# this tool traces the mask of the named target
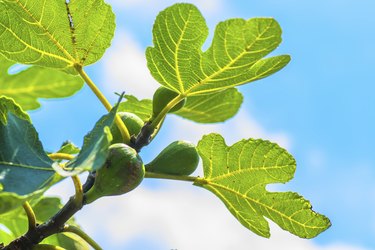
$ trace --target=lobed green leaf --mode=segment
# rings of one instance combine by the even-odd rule
[[[182,117],[199,123],[212,123],[223,122],[228,119],[234,116],[238,111],[243,101],[243,96],[236,88],[232,88],[227,90],[219,92],[215,92],[207,95],[191,96],[187,98],[186,103],[183,108],[178,111],[173,114],[175,114]]]
[[[62,145],[60,149],[56,152],[59,153],[74,154],[78,154],[80,152],[80,148],[75,145],[71,142],[69,141],[65,141]]]
[[[210,134],[202,138],[198,145],[198,151],[203,161],[204,178],[196,180],[195,184],[209,190],[221,199],[232,214],[246,227],[260,236],[269,237],[270,232],[268,223],[264,217],[271,219],[282,228],[302,238],[313,238],[330,226],[330,220],[324,216],[313,211],[310,203],[298,194],[291,192],[269,192],[265,189],[267,184],[276,183],[284,183],[292,179],[296,168],[295,160],[288,152],[277,145],[268,141],[251,139],[240,141],[229,147],[225,143],[224,139],[218,134]]]
[[[99,60],[110,45],[115,29],[115,17],[110,6],[102,0],[81,0],[59,1],[39,1],[17,0],[0,0],[0,32],[1,36],[0,45],[0,53],[4,55],[9,59],[25,64],[30,64],[59,69],[71,73],[75,74],[74,66],[78,65],[83,66],[94,63]]]
[[[38,138],[38,135],[27,114],[23,112],[21,108],[11,99],[0,95],[0,183],[3,187],[3,192],[12,192],[21,195],[29,194],[41,189],[49,184],[53,179],[55,174],[52,166],[52,160],[48,158]]]
[[[186,103],[183,108],[178,111],[173,113],[174,114],[199,123],[211,123],[222,122],[234,116],[238,112],[243,100],[242,94],[236,88],[232,88],[227,90],[200,96],[190,96],[186,98]],[[125,95],[126,101],[120,103],[118,110],[120,112],[130,112],[135,114],[141,118],[145,122],[149,121],[149,120],[152,115],[152,100],[146,99],[139,100],[135,97],[130,95]]]
[[[153,29],[153,39],[154,47],[149,47],[146,52],[148,67],[154,78],[161,84],[185,96],[199,95],[219,91],[257,80],[270,75],[284,67],[291,60],[288,55],[277,56],[268,58],[262,58],[278,47],[281,41],[281,28],[273,18],[255,18],[247,20],[239,19],[231,19],[220,23],[216,28],[211,47],[203,53],[201,49],[208,35],[208,28],[202,15],[194,5],[182,3],[171,6],[157,16]]]
[[[83,80],[81,78],[67,74],[63,72],[59,72],[51,69],[39,67],[30,67],[27,69],[12,75],[8,74],[9,68],[15,64],[1,55],[0,56],[0,94],[13,98],[24,110],[31,110],[39,108],[40,104],[37,99],[40,98],[58,98],[67,97],[72,95],[82,88],[83,84]]]
[[[3,214],[8,213],[8,212],[18,208],[21,207],[24,202],[39,196],[42,194],[42,191],[37,191],[33,193],[25,195],[18,195],[15,193],[1,191],[0,194],[0,215]]]
[[[83,145],[81,150],[76,158],[71,161],[62,169],[57,163],[54,163],[53,167],[56,171],[56,172],[62,176],[69,176],[76,175],[85,171],[94,171],[102,167],[106,160],[108,153],[108,148],[112,140],[112,136],[109,128],[114,122],[117,110],[119,105],[117,104],[109,113],[101,117],[92,130],[85,136]]]
[[[150,118],[152,114],[152,100],[148,99],[139,100],[135,97],[131,95],[125,95],[126,101],[123,102],[119,104],[118,112],[129,112],[134,114],[141,118],[144,122],[148,121]]]

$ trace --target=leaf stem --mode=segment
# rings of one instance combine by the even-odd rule
[[[49,158],[51,158],[53,160],[70,160],[74,159],[74,156],[70,154],[62,153],[50,153],[52,154],[48,154]]]
[[[108,112],[112,109],[112,107],[108,100],[106,98],[91,79],[86,73],[83,69],[81,65],[76,65],[75,68],[76,70],[87,84],[93,92],[101,102]],[[125,143],[129,144],[130,142],[130,136],[129,132],[127,128],[118,115],[116,115],[115,120],[116,124],[118,127]]]
[[[65,225],[63,231],[64,232],[74,233],[75,234],[79,236],[89,244],[93,249],[98,250],[102,250],[102,249],[97,242],[96,242],[88,235],[79,228],[71,225]]]
[[[29,202],[26,201],[23,205],[23,208],[26,213],[28,220],[28,230],[30,231],[35,230],[36,226],[36,217],[34,212],[32,208],[29,203]]]
[[[72,178],[74,184],[75,190],[75,194],[74,199],[77,206],[82,206],[83,200],[83,190],[81,182],[78,176],[77,175],[73,175]]]
[[[172,175],[157,173],[150,172],[146,172],[145,174],[145,178],[151,178],[164,179],[175,180],[182,181],[195,182],[201,178],[192,176],[178,175]]]
[[[151,127],[154,129],[156,129],[161,122],[162,122],[169,111],[176,105],[186,97],[186,96],[180,94],[177,96],[169,102],[155,118],[156,119],[152,119],[151,123]]]

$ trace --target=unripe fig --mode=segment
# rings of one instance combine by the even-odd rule
[[[164,174],[177,175],[189,175],[193,173],[196,169],[198,165],[199,161],[199,156],[197,151],[195,145],[189,142],[185,141],[175,141],[169,145],[152,161],[146,165],[146,171],[151,172]]]
[[[144,178],[145,170],[142,160],[135,150],[127,145],[122,143],[118,143],[110,146],[109,149],[109,153],[105,165],[97,171],[95,181],[93,186],[85,195],[87,204],[103,196],[112,196],[125,194],[138,186]]]
[[[132,113],[126,112],[118,112],[117,114],[119,115],[127,128],[131,137],[133,135],[138,135],[144,123],[141,118],[140,118],[136,115]],[[111,132],[113,137],[112,144],[117,143],[122,143],[123,139],[120,131],[115,123],[113,123],[110,129]]]
[[[153,115],[154,117],[158,115],[168,103],[176,97],[179,95],[175,92],[164,87],[159,87],[155,92],[153,96]],[[183,107],[185,103],[185,99],[183,99],[169,111],[169,113],[177,111]]]

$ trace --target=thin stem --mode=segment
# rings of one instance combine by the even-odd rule
[[[158,173],[146,172],[145,174],[145,178],[152,178],[163,179],[176,180],[181,181],[196,182],[200,180],[200,179],[201,178],[192,176],[188,176],[180,175],[182,176],[176,175],[171,175]]]
[[[75,69],[77,70],[77,71],[87,84],[101,102],[108,112],[112,109],[112,107],[108,100],[106,98],[97,87],[95,84],[83,69],[81,65],[76,65]],[[130,142],[130,136],[129,132],[127,128],[118,115],[116,115],[115,120],[116,124],[118,127],[125,143],[129,144]]]
[[[23,208],[26,213],[28,220],[28,230],[30,231],[35,230],[36,226],[36,217],[34,212],[31,206],[30,206],[29,202],[26,201],[23,205]]]
[[[155,119],[152,120],[151,125],[152,128],[156,129],[158,126],[163,120],[169,111],[170,110],[181,101],[186,97],[180,93],[179,95],[170,101],[162,110],[155,118]]]
[[[70,160],[74,159],[74,156],[70,154],[62,153],[50,153],[52,154],[48,154],[49,158],[51,158],[53,160]]]
[[[98,243],[97,243],[88,235],[79,228],[71,225],[66,225],[63,230],[63,232],[66,232],[73,233],[79,236],[89,244],[93,249],[98,250],[102,250]]]
[[[77,206],[82,206],[83,198],[83,190],[81,182],[78,176],[77,175],[73,175],[72,178],[74,184],[75,190],[75,194],[74,199],[76,203]]]

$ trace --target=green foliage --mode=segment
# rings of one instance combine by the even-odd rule
[[[69,141],[67,141],[63,143],[61,147],[57,152],[57,153],[74,154],[78,154],[80,152],[80,148],[79,148],[71,142]]]
[[[38,135],[28,116],[13,100],[6,97],[0,97],[0,177],[0,183],[3,187],[3,192],[13,192],[19,195],[29,194],[42,188],[50,182],[55,173],[51,166],[53,162],[45,153],[41,143],[38,138]]]
[[[175,175],[189,175],[193,173],[196,169],[198,165],[199,161],[199,156],[197,151],[195,145],[189,142],[185,141],[175,141],[170,144],[160,152],[158,156],[145,166],[147,171],[150,172],[166,174]]]
[[[204,176],[203,181],[196,182],[196,184],[212,192],[222,200],[229,210],[243,225],[259,235],[265,237],[270,237],[268,222],[264,218],[264,216],[272,220],[284,229],[302,238],[312,238],[328,228],[330,224],[328,218],[312,211],[310,203],[297,194],[290,192],[269,192],[265,189],[267,184],[276,183],[284,183],[292,179],[296,168],[295,160],[288,152],[277,145],[268,141],[251,139],[240,141],[228,148],[220,134],[210,134],[202,138],[198,145],[198,151],[203,160]]]
[[[30,67],[22,71],[12,75],[8,74],[9,68],[15,64],[7,59],[0,54],[0,93],[12,98],[25,110],[31,110],[39,108],[41,104],[36,100],[39,98],[57,98],[66,97],[72,95],[82,88],[83,84],[83,80],[75,76],[68,75],[65,73],[41,67]]]
[[[117,111],[118,105],[116,105],[110,112],[109,114],[102,116],[91,131],[85,136],[83,145],[81,150],[77,157],[71,161],[62,169],[56,162],[53,166],[57,173],[63,176],[69,176],[76,175],[85,171],[94,171],[102,167],[107,157],[108,153],[108,148],[112,140],[112,136],[109,128],[114,122],[115,116]]]
[[[19,208],[26,201],[32,199],[36,197],[41,196],[42,192],[42,190],[25,195],[19,195],[13,192],[3,192],[5,191],[0,192],[0,215],[4,214],[12,210]]]
[[[246,21],[242,19],[231,19],[220,23],[216,29],[211,47],[206,52],[202,52],[201,48],[208,35],[208,29],[204,19],[199,11],[193,4],[176,4],[161,12],[156,19],[153,30],[153,37],[154,47],[147,48],[146,55],[149,69],[154,78],[161,84],[185,96],[204,94],[218,91],[233,87],[263,78],[270,75],[284,67],[291,60],[288,55],[277,56],[268,58],[262,58],[278,47],[281,41],[281,30],[277,22],[271,18],[254,18]]]
[[[152,111],[152,100],[148,99],[139,100],[135,97],[131,95],[126,95],[124,96],[126,100],[127,101],[120,103],[118,110],[120,112],[129,112],[134,114],[141,118],[144,122],[149,121],[147,120],[151,117]]]
[[[152,76],[162,85],[152,99],[140,100],[131,95],[125,95],[126,100],[113,108],[82,68],[99,60],[110,45],[115,30],[114,15],[109,5],[100,0],[43,1],[11,0],[0,0],[0,225],[8,230],[0,230],[0,239],[6,244],[27,232],[28,226],[33,217],[28,206],[23,211],[22,207],[27,200],[35,212],[38,225],[44,222],[57,228],[41,243],[71,249],[88,249],[87,242],[96,245],[83,234],[84,240],[74,234],[62,232],[64,223],[76,225],[71,216],[83,206],[103,196],[119,195],[129,192],[138,186],[145,177],[190,181],[218,196],[239,222],[259,236],[270,237],[269,226],[265,218],[271,219],[282,228],[302,238],[312,238],[327,229],[330,225],[328,218],[313,211],[309,202],[294,192],[270,192],[265,189],[268,184],[284,183],[292,179],[296,168],[295,160],[287,151],[268,141],[251,139],[240,141],[228,147],[220,134],[205,135],[197,146],[184,142],[175,142],[166,147],[147,167],[147,174],[138,151],[152,141],[161,129],[165,117],[170,113],[200,123],[222,122],[234,116],[238,111],[243,101],[243,96],[235,87],[269,76],[286,66],[291,58],[287,55],[266,57],[281,44],[281,28],[273,18],[232,19],[221,22],[216,27],[211,46],[203,52],[202,47],[208,35],[208,28],[202,15],[194,5],[185,3],[176,4],[164,10],[157,16],[153,29],[153,47],[149,47],[146,52],[147,64]],[[82,87],[83,79],[109,112],[98,120],[93,129],[86,135],[81,149],[67,140],[55,154],[47,155],[28,116],[24,111],[39,108],[38,98],[56,98],[70,96]],[[43,197],[45,190],[66,176],[73,176],[76,194],[63,208],[59,199]],[[7,72],[16,63],[34,65],[13,75]],[[195,171],[201,157],[203,161],[204,177],[187,176]],[[83,172],[90,172],[88,180],[83,187],[76,176]],[[116,112],[126,112],[128,118],[122,124]],[[158,95],[160,89],[170,91],[165,95]],[[60,219],[48,220],[52,216],[56,216]],[[36,239],[30,240],[37,243],[42,239]],[[133,137],[128,139],[127,130]],[[124,141],[128,144],[115,144]],[[57,220],[63,224],[54,224]],[[37,225],[34,230],[41,230]]]
[[[231,88],[224,91],[217,92],[199,96],[191,96],[187,97],[184,106],[178,111],[171,113],[199,123],[212,123],[223,122],[232,117],[238,112],[243,100],[242,94],[236,88]],[[126,101],[121,103],[118,110],[121,111],[125,111],[133,113],[140,117],[145,123],[152,117],[153,109],[152,105],[153,101],[149,99],[138,100],[135,96],[125,95]]]
[[[238,90],[234,88],[229,89],[224,91],[211,93],[212,94],[197,96],[192,96],[187,98],[187,101],[184,107],[175,113],[175,114],[187,119],[200,123],[210,123],[223,122],[232,117],[237,113],[241,105],[243,100],[243,96]]]
[[[9,59],[25,64],[30,64],[54,68],[75,74],[75,65],[84,66],[94,63],[100,59],[105,51],[110,45],[115,29],[115,18],[110,6],[102,0],[75,0],[65,4],[65,1],[54,1],[2,0],[0,3],[0,34],[2,34],[2,38],[0,42],[0,52]]]

